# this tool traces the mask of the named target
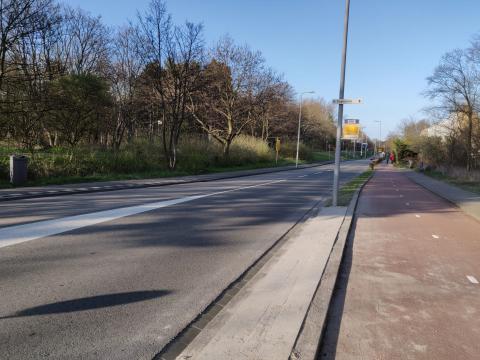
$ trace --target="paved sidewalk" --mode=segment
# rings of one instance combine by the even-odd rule
[[[339,229],[345,216],[346,208],[337,208],[325,208],[314,218],[307,221],[302,227],[300,232],[288,240],[254,277],[238,293],[200,333],[176,359],[207,360],[254,360],[288,360],[310,303],[321,277]]]
[[[283,171],[296,170],[295,165],[289,165],[280,167],[235,171],[201,175],[164,178],[113,181],[93,182],[70,184],[12,188],[0,189],[0,201],[17,200],[22,199],[54,196],[58,196],[68,194],[73,194],[99,192],[138,188],[154,187],[163,186],[220,180],[250,176],[279,172]],[[326,161],[310,164],[300,165],[297,169],[303,169],[321,166],[333,163],[330,161]]]
[[[480,223],[448,202],[410,180],[407,172],[381,166],[362,192],[357,210],[357,219],[348,243],[328,319],[328,323],[319,358],[343,360],[358,359],[421,359],[450,360],[455,359],[470,360],[479,359],[480,349],[480,237]]]
[[[453,185],[432,178],[420,173],[413,171],[409,171],[405,173],[409,178],[429,190],[444,198],[458,206],[466,213],[480,220],[480,195],[467,191]]]

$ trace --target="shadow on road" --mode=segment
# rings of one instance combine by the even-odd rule
[[[2,317],[0,319],[4,319],[31,316],[67,313],[103,308],[144,301],[161,297],[168,295],[173,292],[166,290],[151,290],[149,291],[144,291],[128,292],[94,296],[52,303],[29,308],[17,312],[13,315]]]

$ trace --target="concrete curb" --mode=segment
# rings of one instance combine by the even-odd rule
[[[300,225],[317,214],[322,203],[321,199],[305,212],[303,216],[290,227],[287,232],[276,241],[261,255],[255,260],[225,289],[198,315],[188,324],[167,344],[153,357],[153,360],[175,360],[177,357],[200,332],[215,316],[232,299],[235,294],[239,292],[248,281],[253,278],[256,274],[288,239],[298,231]]]
[[[345,248],[346,242],[350,232],[360,194],[363,188],[370,180],[373,176],[373,173],[354,194],[347,210],[345,217],[339,230],[323,273],[302,325],[289,359],[292,360],[316,360],[319,348],[327,322],[327,316],[330,306],[333,294]]]
[[[451,184],[445,183],[440,180],[431,178],[424,174],[418,173],[413,170],[406,170],[406,176],[412,181],[423,188],[447,201],[478,221],[480,221],[480,195],[475,194]],[[456,192],[468,194],[460,199],[457,197],[445,193],[434,187],[429,185],[427,182],[435,183],[436,182],[440,183],[444,186],[448,186],[454,188]],[[420,177],[425,177],[427,181],[422,181]]]
[[[333,164],[333,161],[326,161],[313,164],[301,165],[297,168],[293,166],[287,166],[279,168],[268,168],[248,170],[236,172],[229,172],[217,174],[200,175],[197,177],[189,177],[179,178],[175,180],[168,180],[164,178],[154,179],[147,179],[142,183],[137,180],[131,180],[107,182],[103,185],[98,186],[93,183],[89,185],[86,183],[76,184],[72,184],[68,187],[64,187],[53,189],[53,186],[46,186],[41,190],[29,189],[31,190],[15,189],[6,189],[0,190],[0,202],[7,201],[67,195],[91,193],[143,188],[168,186],[182,184],[186,184],[206,182],[260,175],[295,170],[305,169]]]

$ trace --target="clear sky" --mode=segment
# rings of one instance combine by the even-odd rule
[[[379,124],[374,121],[382,121],[382,137],[395,128],[401,120],[410,116],[423,117],[422,109],[428,104],[421,94],[426,86],[425,78],[431,74],[443,53],[457,47],[467,47],[474,33],[480,33],[480,0],[351,0],[351,17],[346,89],[346,97],[362,97],[365,104],[346,107],[347,116],[360,119],[367,133],[373,137],[379,137]],[[248,43],[251,47],[262,51],[269,65],[282,74],[297,92],[314,90],[317,96],[330,100],[338,97],[343,20],[345,0],[167,0],[167,5],[176,22],[191,21],[204,23],[206,44],[211,44],[221,36],[227,33],[240,43]],[[96,15],[101,15],[107,25],[112,26],[122,25],[129,19],[135,18],[136,10],[143,10],[150,0],[64,0],[67,4],[84,9]]]

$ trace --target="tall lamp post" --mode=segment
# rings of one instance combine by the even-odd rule
[[[313,94],[316,92],[312,91],[308,91],[306,92],[302,92],[300,95],[299,115],[298,124],[297,144],[296,153],[296,168],[298,168],[299,156],[300,132],[301,134],[301,119],[302,113],[303,95],[306,94]]]
[[[378,123],[379,123],[379,136],[380,146],[382,142],[382,121],[380,120],[376,120],[373,122]]]
[[[367,127],[364,126],[362,127],[361,128],[361,151],[360,158],[364,157],[363,156],[364,145],[365,141],[364,142],[365,134],[365,130],[363,130]],[[366,152],[366,149],[365,150]]]
[[[350,0],[346,0],[346,6],[344,24],[344,34],[343,45],[342,60],[341,71],[340,86],[338,112],[338,118],[336,139],[335,158],[334,176],[333,187],[333,198],[332,205],[337,207],[338,203],[339,177],[340,172],[341,144],[342,129],[343,115],[343,104],[341,100],[345,99],[344,98],[345,82],[346,62],[347,54],[348,36],[349,20],[350,4]]]

